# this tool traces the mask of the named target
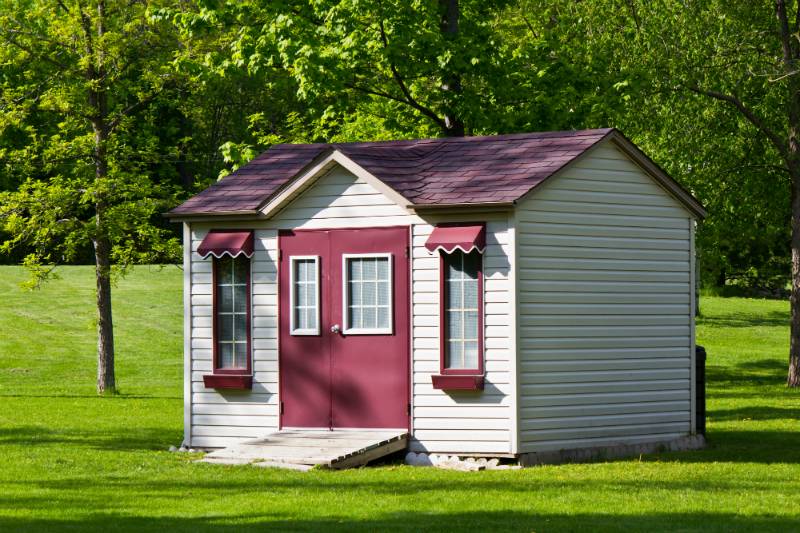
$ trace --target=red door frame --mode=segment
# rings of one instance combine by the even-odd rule
[[[407,290],[405,295],[408,312],[406,325],[407,345],[405,366],[407,371],[406,389],[407,415],[407,430],[411,432],[411,401],[413,374],[411,351],[413,351],[413,307],[412,296],[413,286],[412,282],[413,268],[411,226],[407,226],[380,226],[333,228],[278,230],[277,243],[278,254],[277,277],[277,282],[278,340],[278,378],[279,382],[278,393],[279,419],[278,430],[283,429],[283,381],[281,377],[282,357],[281,343],[282,321],[282,314],[280,308],[283,296],[281,292],[281,272],[280,263],[284,260],[282,252],[281,237],[284,232],[300,233],[311,232],[327,232],[378,229],[404,229],[406,233],[405,258],[397,257],[397,261],[405,259],[408,266]],[[395,320],[399,317],[395,313]]]

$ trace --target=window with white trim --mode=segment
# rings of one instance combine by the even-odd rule
[[[393,333],[392,264],[392,254],[377,254],[373,255],[343,255],[344,285],[344,301],[345,333],[356,334],[389,334]]]
[[[290,329],[292,335],[320,335],[320,296],[319,283],[320,277],[318,256],[294,256],[290,258],[291,264],[291,287],[290,304],[292,312]]]
[[[481,284],[482,256],[476,249],[467,254],[457,248],[451,254],[443,254],[442,271],[444,292],[442,300],[443,323],[444,327],[442,347],[444,357],[442,369],[454,373],[482,373],[482,345]]]

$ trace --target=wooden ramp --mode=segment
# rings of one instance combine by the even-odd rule
[[[408,434],[388,431],[317,431],[285,430],[267,435],[263,438],[245,442],[228,448],[207,454],[200,462],[224,464],[252,464],[265,467],[273,466],[298,470],[309,470],[316,465],[337,469],[351,468],[363,465],[370,461],[406,448],[408,441]]]

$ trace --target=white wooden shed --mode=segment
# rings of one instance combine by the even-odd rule
[[[195,448],[221,448],[281,429],[348,430],[385,429],[409,432],[410,450],[513,457],[528,452],[664,441],[694,433],[694,226],[706,210],[616,129],[449,139],[276,146],[167,214],[184,225],[185,381],[185,443]]]

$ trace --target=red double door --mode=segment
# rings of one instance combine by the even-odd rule
[[[279,236],[280,257],[279,276],[280,346],[279,361],[282,428],[409,428],[408,406],[410,385],[409,352],[409,260],[405,257],[409,244],[409,231],[407,227],[361,229],[280,231]]]

